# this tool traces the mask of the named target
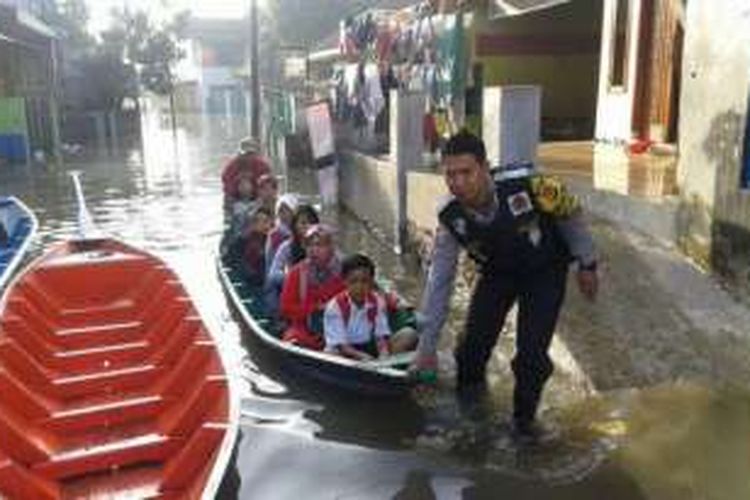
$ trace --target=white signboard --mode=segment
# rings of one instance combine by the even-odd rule
[[[308,107],[306,110],[306,115],[309,134],[314,159],[318,160],[325,157],[333,155],[335,151],[329,107],[327,102],[321,102]]]
[[[311,106],[306,109],[306,117],[313,156],[318,170],[318,180],[323,206],[332,206],[336,203],[338,195],[338,172],[335,153],[335,147],[328,103],[322,102]]]

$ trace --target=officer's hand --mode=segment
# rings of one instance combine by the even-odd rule
[[[420,383],[427,384],[435,383],[437,379],[437,370],[438,364],[436,355],[417,354],[409,369],[409,375],[414,379]]]
[[[579,270],[577,274],[578,287],[580,291],[588,300],[593,302],[596,298],[598,291],[598,275],[596,270]]]

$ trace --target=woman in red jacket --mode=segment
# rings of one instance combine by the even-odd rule
[[[253,199],[257,196],[258,186],[258,180],[265,174],[271,175],[271,169],[268,160],[262,155],[258,141],[250,138],[247,138],[240,142],[240,151],[227,163],[222,172],[221,177],[223,189],[225,197],[225,205],[231,206],[231,204],[238,196],[238,181],[243,176],[248,176],[252,183],[252,191],[251,196]]]
[[[336,254],[333,239],[333,232],[327,225],[319,224],[311,227],[306,233],[307,257],[290,269],[284,281],[281,296],[280,309],[281,315],[289,324],[283,335],[283,340],[316,350],[321,350],[324,344],[323,339],[322,317],[326,302],[345,289],[345,283],[341,275],[340,262]]]

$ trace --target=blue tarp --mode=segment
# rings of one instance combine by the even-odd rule
[[[22,163],[26,161],[27,151],[26,137],[21,134],[0,134],[0,158],[12,163]]]

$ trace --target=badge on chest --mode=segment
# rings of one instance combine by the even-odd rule
[[[511,213],[515,218],[533,211],[533,207],[531,199],[527,191],[520,191],[507,197],[507,203]]]

